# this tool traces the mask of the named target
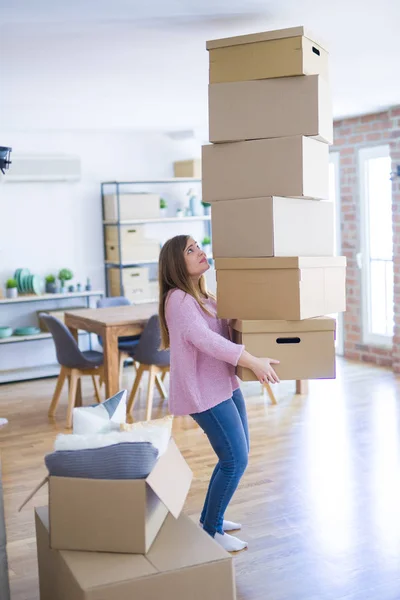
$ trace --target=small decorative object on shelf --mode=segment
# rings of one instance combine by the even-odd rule
[[[211,213],[211,204],[202,201],[201,203],[203,207],[205,216],[209,216]]]
[[[188,197],[189,195],[189,200],[190,216],[201,216],[201,204],[200,200],[191,187],[187,193]]]
[[[70,285],[69,287],[68,285],[68,291],[69,293],[73,293],[75,292],[75,288],[74,285]]]
[[[76,291],[79,292],[81,292],[81,287],[82,289],[81,283],[77,283],[76,287]]]
[[[60,289],[61,293],[65,293],[66,291],[66,287],[65,282],[70,280],[73,278],[73,274],[71,270],[64,268],[59,271],[58,278],[60,280],[60,284],[61,288]]]
[[[46,284],[45,289],[46,293],[55,293],[57,292],[57,288],[56,279],[54,275],[51,274],[46,276],[45,280]]]
[[[166,200],[162,198],[160,198],[160,214],[161,218],[165,218],[167,215],[167,210],[168,206]]]
[[[211,239],[207,236],[203,238],[202,243],[202,247],[207,256],[210,254],[211,254]]]
[[[178,207],[176,211],[176,215],[178,218],[182,218],[184,216],[184,212],[182,208]]]
[[[18,296],[18,285],[16,280],[14,279],[8,279],[6,283],[6,297],[9,298],[17,298]]]
[[[87,280],[85,288],[86,291],[91,291],[92,287],[91,285],[90,278],[87,278]]]

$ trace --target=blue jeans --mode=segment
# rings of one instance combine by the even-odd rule
[[[212,475],[200,520],[203,524],[204,530],[213,537],[216,532],[223,534],[223,520],[226,509],[233,495],[248,464],[249,440],[248,424],[245,403],[241,389],[236,389],[231,398],[204,412],[193,414],[191,416],[206,434],[219,460]]]

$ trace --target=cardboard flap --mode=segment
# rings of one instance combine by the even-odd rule
[[[304,36],[312,40],[315,37],[302,26],[298,26],[279,30],[274,30],[263,32],[232,37],[226,38],[222,38],[214,40],[210,40],[206,42],[206,49],[209,50],[225,47],[274,40],[300,36]]]
[[[151,473],[146,480],[147,483],[153,490],[175,518],[178,518],[181,512],[191,485],[193,474],[190,468],[173,440],[171,438],[167,451],[160,457]]]
[[[334,257],[282,257],[260,258],[215,258],[215,268],[218,270],[237,270],[250,269],[254,270],[261,269],[290,269],[313,268],[336,267],[346,267],[346,257],[342,256]]]
[[[20,512],[24,507],[35,495],[49,480],[49,476],[46,476],[34,489],[28,496],[24,501],[20,507],[19,506],[18,512]]]

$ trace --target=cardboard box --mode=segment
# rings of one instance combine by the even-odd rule
[[[174,162],[174,176],[178,178],[201,178],[201,159],[192,159],[190,160],[178,161]]]
[[[301,75],[321,74],[328,78],[328,53],[322,46],[313,40],[313,36],[302,27],[294,27],[289,29],[277,30],[216,40],[208,41],[206,47],[209,52],[209,82],[213,83],[254,80]]]
[[[250,320],[301,320],[345,311],[345,257],[276,257],[272,258],[220,258],[215,261],[217,276],[217,313],[219,318]]]
[[[160,250],[160,243],[155,240],[144,240],[141,242],[133,243],[129,240],[122,242],[121,249],[121,262],[126,263],[137,264],[143,261],[158,261]],[[106,260],[118,264],[120,260],[119,244],[106,244]]]
[[[171,440],[168,449],[158,460],[150,475],[144,480],[104,480],[58,477],[49,477],[49,498],[50,544],[52,549],[144,554],[148,552],[169,512],[176,518],[179,517],[192,481],[192,472],[176,446],[175,442]]]
[[[160,196],[156,194],[144,193],[122,193],[119,195],[120,203],[120,220],[126,220],[147,219],[160,218]],[[118,221],[118,206],[116,194],[106,194],[104,197],[104,219],[107,221]]]
[[[44,332],[49,332],[46,324],[40,316],[43,313],[54,317],[58,319],[64,323],[65,312],[73,311],[74,310],[78,310],[86,307],[84,304],[79,306],[72,306],[56,309],[49,310],[43,309],[39,311],[36,311],[37,316],[40,329]]]
[[[176,520],[168,516],[151,549],[147,555],[118,554],[63,551],[51,550],[49,543],[49,521],[47,507],[36,509],[35,514],[39,574],[40,600],[154,600],[161,598],[167,600],[199,598],[210,600],[236,600],[233,559],[217,543],[186,516],[182,515]]]
[[[117,245],[120,237],[121,244],[126,245],[134,245],[145,242],[147,238],[145,232],[145,225],[109,225],[105,227],[105,243]]]
[[[302,199],[275,197],[267,197],[227,201],[213,203],[212,211],[213,255],[218,258],[231,257],[246,257],[319,256],[334,256],[334,207],[332,202],[324,201],[311,201]]]
[[[213,84],[209,86],[209,140],[213,143],[293,136],[300,135],[309,136],[329,144],[333,143],[333,125],[331,96],[328,83],[319,75],[304,76],[251,81]]]
[[[146,267],[128,267],[122,269],[122,287],[121,289],[120,274],[120,270],[116,268],[112,268],[108,269],[110,291],[112,296],[118,296],[125,295],[129,292],[134,295],[140,296],[142,294],[147,292],[149,288],[149,269]]]
[[[304,136],[289,137],[218,144],[203,146],[203,175],[202,188],[204,201],[210,203],[222,200],[229,200],[241,198],[253,198],[266,196],[304,197],[327,200],[329,196],[329,160],[328,145]]]
[[[245,345],[247,351],[260,358],[265,357],[273,358],[280,361],[280,365],[272,365],[281,380],[303,380],[336,378],[335,338],[336,320],[328,317],[323,317],[298,321],[243,321],[237,320],[232,322],[233,341]],[[253,381],[258,380],[250,369],[237,367],[237,375],[244,381]]]

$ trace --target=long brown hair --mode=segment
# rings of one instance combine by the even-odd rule
[[[198,286],[193,282],[188,273],[184,257],[184,251],[191,236],[187,235],[178,235],[168,240],[163,246],[160,253],[159,262],[159,313],[161,336],[161,349],[168,349],[170,344],[169,332],[166,321],[165,312],[165,306],[168,293],[174,289],[180,289],[195,298],[203,310],[209,315],[208,311],[203,302],[203,298],[213,298],[213,295],[208,292],[204,275],[199,278]]]

